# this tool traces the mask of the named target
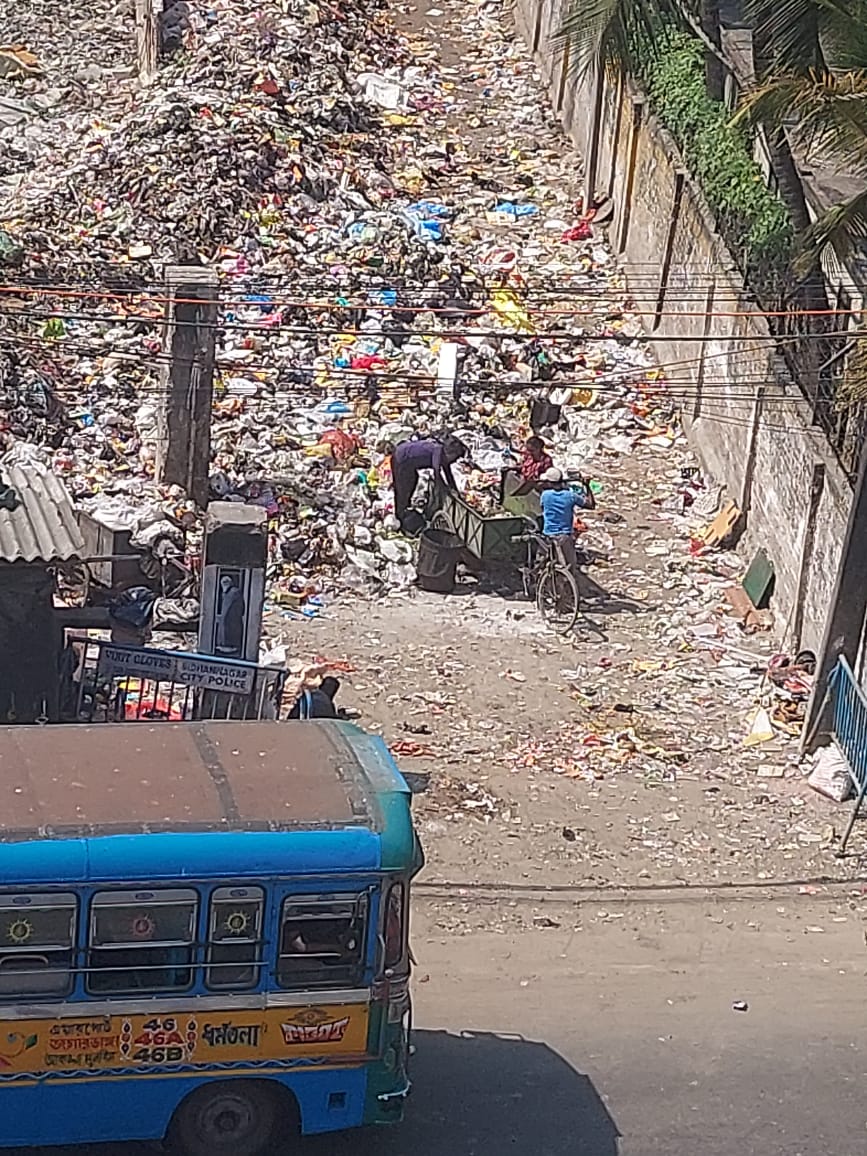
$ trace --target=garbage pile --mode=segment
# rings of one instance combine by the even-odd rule
[[[337,586],[378,593],[407,587],[415,578],[412,549],[393,517],[388,454],[405,437],[451,430],[469,445],[474,468],[456,474],[467,501],[483,512],[495,510],[500,476],[532,429],[541,430],[564,471],[585,471],[596,453],[627,454],[638,442],[664,452],[679,441],[671,403],[640,339],[640,326],[609,253],[594,235],[594,211],[570,199],[571,159],[556,144],[552,119],[538,99],[530,68],[485,29],[492,16],[472,7],[466,18],[479,24],[478,75],[509,80],[515,91],[514,134],[495,134],[479,149],[477,117],[461,121],[460,69],[444,67],[422,38],[397,35],[390,13],[374,0],[353,0],[340,6],[291,0],[266,12],[249,0],[221,0],[172,20],[157,81],[146,89],[122,75],[123,55],[114,47],[106,65],[83,64],[79,47],[62,48],[20,24],[22,65],[0,70],[0,98],[28,104],[29,115],[1,129],[18,167],[0,178],[0,227],[8,255],[0,308],[0,440],[38,444],[82,506],[97,516],[118,506],[161,510],[175,520],[196,513],[187,494],[154,480],[157,436],[168,355],[162,321],[166,310],[165,265],[202,263],[220,276],[212,437],[211,497],[264,505],[272,519],[271,599],[295,613]],[[98,21],[108,22],[109,6],[97,6]]]

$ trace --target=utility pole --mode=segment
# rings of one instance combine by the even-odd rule
[[[163,7],[162,0],[135,0],[135,21],[137,68],[140,82],[146,85],[151,83],[157,73],[160,45],[159,17]]]
[[[165,272],[166,302],[162,349],[169,358],[162,372],[162,402],[158,416],[158,436],[156,450],[156,477],[160,483],[180,485],[202,509],[207,506],[213,383],[216,340],[218,279],[215,272],[201,267],[169,266]]]
[[[604,114],[603,101],[606,78],[606,72],[603,60],[597,55],[590,70],[592,81],[592,109],[586,146],[583,197],[583,213],[588,213],[596,204],[597,180],[599,164],[601,127]]]
[[[820,736],[827,731],[830,706],[826,694],[829,676],[840,656],[844,656],[857,676],[857,663],[867,610],[867,452],[862,452],[860,465],[839,563],[831,605],[818,658],[813,692],[804,725],[805,754],[817,748]]]

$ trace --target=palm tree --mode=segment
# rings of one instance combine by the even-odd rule
[[[569,42],[571,55],[579,74],[584,74],[600,63],[605,66],[618,65],[631,72],[636,72],[636,47],[640,43],[652,53],[657,49],[660,30],[672,27],[688,27],[703,40],[706,50],[709,93],[717,99],[722,99],[722,60],[720,48],[720,0],[571,0],[559,34],[560,39]]]
[[[641,75],[642,62],[638,46],[652,57],[659,49],[661,36],[673,27],[687,28],[702,37],[705,47],[705,69],[708,94],[718,100],[722,95],[720,56],[719,0],[570,0],[559,36],[570,44],[570,56],[580,74],[588,73],[599,62],[606,66],[618,65],[634,75]],[[783,51],[790,52],[795,43],[804,59],[818,51],[817,22],[786,20],[778,14],[779,6],[799,6],[808,10],[824,0],[745,0],[752,20],[763,29],[768,62],[759,61],[760,75],[770,75],[768,69],[779,65]],[[768,151],[780,197],[789,211],[795,231],[802,234],[810,227],[811,219],[797,168],[782,127],[777,126],[768,135]],[[842,3],[846,0],[827,0]]]
[[[651,57],[658,51],[660,36],[673,26],[683,26],[686,18],[684,3],[695,0],[569,0],[565,17],[557,36],[561,44],[566,44],[573,68],[581,78],[591,77],[593,124],[585,158],[585,203],[592,203],[598,152],[598,133],[602,107],[602,92],[606,70],[619,67],[636,76],[641,74],[642,56],[649,53]],[[716,12],[716,42],[719,38],[718,19],[718,0],[697,0],[703,4],[703,13]],[[714,68],[706,67],[709,86],[717,82],[714,59]],[[722,89],[722,77],[720,72],[718,88]]]
[[[791,158],[788,142],[792,140],[796,152],[829,169],[844,175],[854,192],[813,221],[804,202],[804,213],[793,214],[793,222],[800,237],[799,269],[806,270],[828,245],[844,260],[867,238],[867,0],[747,0],[747,10],[755,31],[759,86],[747,99],[735,119],[763,125],[771,142],[783,145]]]
[[[651,46],[655,45],[657,31],[663,22],[680,22],[681,10],[678,0],[571,0],[558,37],[570,44],[572,60],[579,75],[584,75],[599,63],[605,66],[621,66],[631,72],[637,72],[635,50],[638,37],[642,37]]]
[[[671,29],[688,29],[703,42],[705,50],[705,78],[708,95],[719,96],[719,79],[708,66],[709,55],[718,60],[719,26],[719,0],[570,0],[559,37],[569,42],[571,59],[579,73],[595,72],[597,107],[601,108],[601,66],[618,65],[633,74],[652,78],[653,60],[670,42]],[[789,284],[770,268],[752,268],[747,272],[764,307],[775,311],[785,302],[796,313],[773,325],[776,330],[797,340],[783,347],[788,359],[810,395],[818,396],[820,368],[829,358],[824,344],[809,337],[823,331],[827,317],[799,317],[800,310],[828,311],[827,289],[816,252],[796,272],[796,280]],[[849,6],[867,4],[867,0],[742,0],[751,7],[753,25],[758,31],[758,67],[764,90],[794,60],[821,65],[823,50],[818,9],[825,5]],[[809,237],[812,223],[803,186],[782,120],[772,121],[766,134],[769,156],[779,196],[799,237]],[[758,113],[760,107],[757,93],[753,107]],[[595,166],[587,161],[591,179]]]

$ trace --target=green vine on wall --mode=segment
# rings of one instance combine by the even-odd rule
[[[790,259],[793,232],[786,207],[766,186],[764,175],[753,157],[749,137],[731,125],[727,108],[707,95],[702,45],[694,38],[679,31],[665,30],[656,40],[652,52],[638,43],[634,59],[654,110],[675,139],[687,167],[699,185],[721,231],[740,262],[766,279],[771,272],[782,269]]]

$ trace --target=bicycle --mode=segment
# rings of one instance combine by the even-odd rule
[[[580,610],[580,597],[576,579],[571,569],[565,563],[558,552],[554,541],[533,530],[511,538],[515,542],[526,542],[528,547],[527,565],[520,568],[525,596],[530,600],[534,600],[546,625],[560,634],[567,634],[575,626]]]

